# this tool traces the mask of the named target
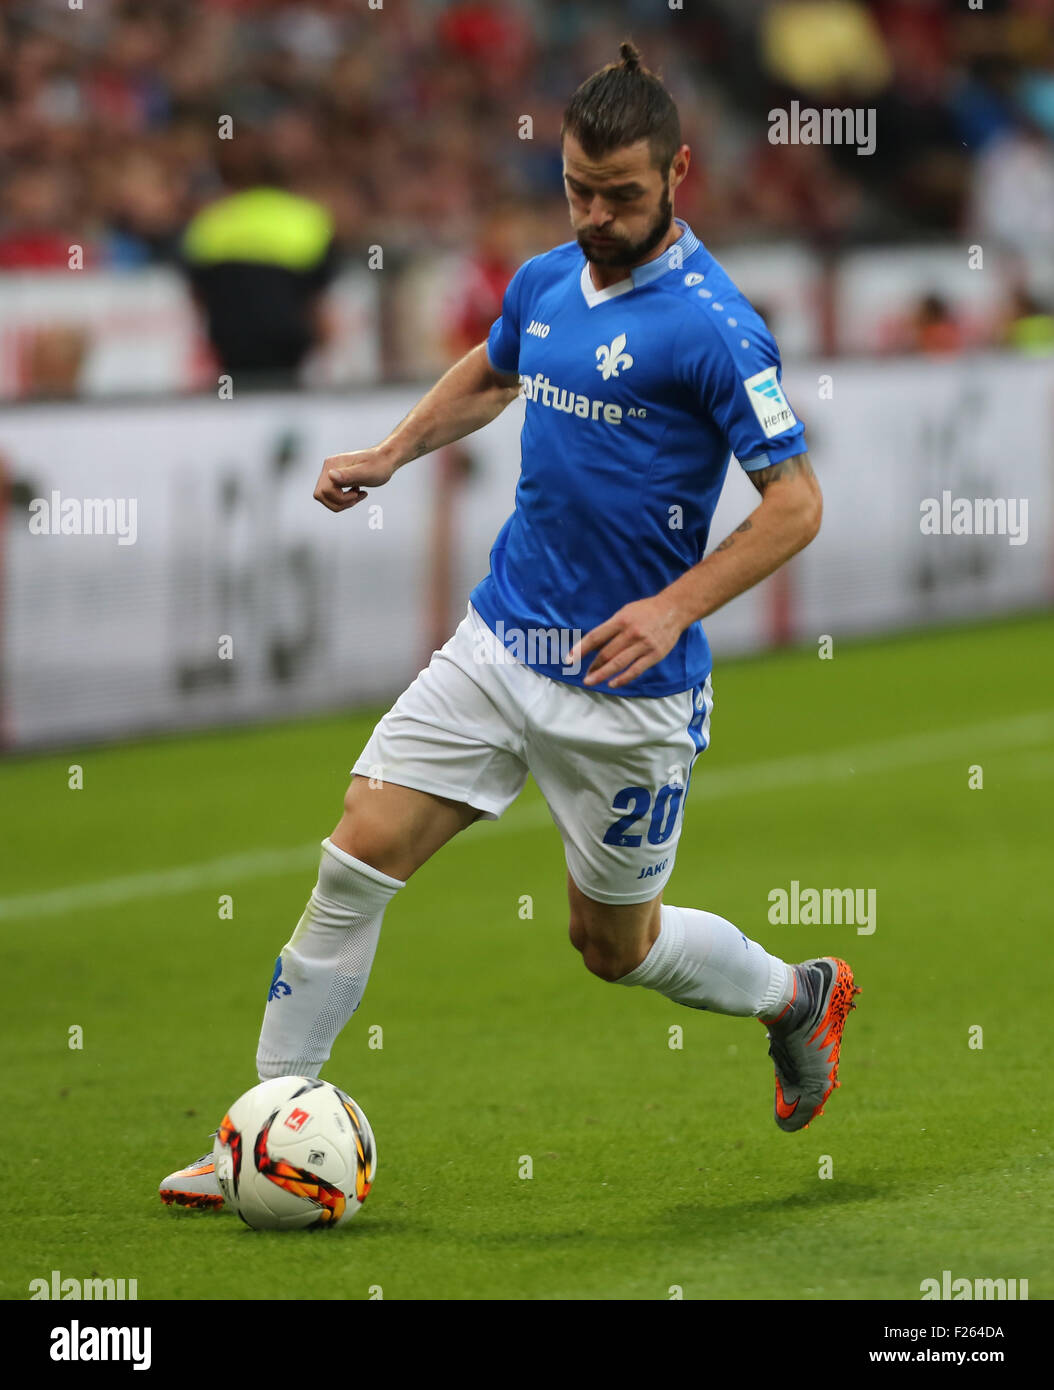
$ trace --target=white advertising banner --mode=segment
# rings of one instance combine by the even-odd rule
[[[251,718],[381,698],[414,674],[425,657],[421,619],[432,490],[429,462],[403,472],[348,515],[333,515],[312,499],[324,456],[377,442],[408,407],[406,392],[382,392],[352,402],[292,395],[126,407],[18,408],[0,421],[0,458],[13,487],[3,541],[3,692],[6,741],[15,745]],[[88,510],[84,498],[104,504]]]
[[[137,272],[97,271],[0,274],[0,399],[13,400],[36,393],[33,364],[43,336],[58,331],[65,335],[74,359],[67,388],[88,399],[209,389],[219,373],[206,346],[202,318],[194,306],[185,278],[172,268],[154,268]],[[366,270],[344,271],[327,290],[326,303],[333,336],[305,362],[303,380],[317,389],[375,381],[379,372],[379,295],[376,277]]]
[[[1054,361],[981,354],[956,360],[919,359],[787,370],[787,392],[804,420],[826,498],[820,536],[794,562],[792,636],[804,638],[820,633],[860,634],[1014,611],[1054,600]],[[818,399],[818,382],[827,373],[831,399]]]
[[[384,701],[408,683],[430,654],[435,589],[436,507],[450,476],[430,458],[408,465],[347,515],[333,515],[313,500],[312,492],[325,455],[375,444],[413,406],[420,390],[389,388],[347,397],[296,394],[182,401],[140,406],[26,406],[9,409],[0,421],[0,468],[8,480],[9,503],[0,527],[0,727],[6,747],[40,746]],[[706,621],[716,660],[783,641],[813,641],[1022,609],[1054,599],[1054,363],[981,356],[968,359],[794,364],[783,376],[789,403],[803,419],[826,504],[820,537],[786,567]],[[452,503],[452,628],[474,583],[485,573],[490,542],[513,506],[523,405],[517,402],[487,429],[465,441],[468,469]],[[754,488],[733,462],[710,536],[713,547],[758,504]]]

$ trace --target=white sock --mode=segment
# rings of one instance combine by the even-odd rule
[[[291,1074],[317,1076],[330,1055],[332,1045],[359,1005],[370,974],[386,905],[404,884],[346,853],[327,839],[323,840],[318,880],[290,941],[281,949],[266,1006],[257,1055],[259,1080]]]
[[[776,1017],[790,1002],[794,992],[794,977],[790,967],[744,935],[733,924],[711,912],[662,905],[660,932],[644,961],[617,983],[625,985],[641,985],[658,991],[675,1002],[727,1015]]]

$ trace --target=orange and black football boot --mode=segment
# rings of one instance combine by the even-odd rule
[[[766,1023],[770,1055],[775,1065],[775,1123],[788,1133],[802,1129],[823,1112],[824,1103],[838,1085],[838,1066],[843,1030],[850,1010],[856,1008],[852,998],[858,992],[851,967],[843,960],[827,957],[812,959],[792,967],[795,979],[794,996],[778,1019]]]

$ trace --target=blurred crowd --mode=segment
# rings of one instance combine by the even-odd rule
[[[507,273],[526,255],[569,238],[557,143],[563,106],[582,77],[616,56],[618,40],[631,34],[675,95],[695,158],[677,207],[710,246],[793,237],[825,252],[866,243],[963,237],[1000,247],[1030,264],[1049,260],[1054,246],[1054,32],[1050,0],[988,0],[977,10],[958,0],[685,0],[680,9],[663,0],[399,0],[194,0],[8,0],[0,5],[0,271],[66,268],[71,243],[84,247],[84,265],[129,270],[157,263],[186,264],[186,231],[197,215],[234,191],[270,186],[324,211],[329,234],[325,264],[362,263],[377,244],[395,268],[425,252],[473,249],[463,318],[451,335],[472,342],[491,319]],[[804,107],[873,107],[878,127],[873,155],[849,147],[770,144],[768,111],[796,100]],[[940,304],[920,305],[920,330],[937,343],[949,340]],[[1046,312],[1029,290],[1028,317]]]

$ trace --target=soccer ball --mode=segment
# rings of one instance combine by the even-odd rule
[[[230,1108],[218,1130],[213,1147],[216,1174],[224,1199],[248,1225],[256,1229],[284,1229],[337,1226],[347,1221],[359,1210],[373,1183],[376,1169],[375,1139],[366,1115],[352,1098],[329,1082],[302,1076],[288,1076],[265,1081],[243,1094]]]

